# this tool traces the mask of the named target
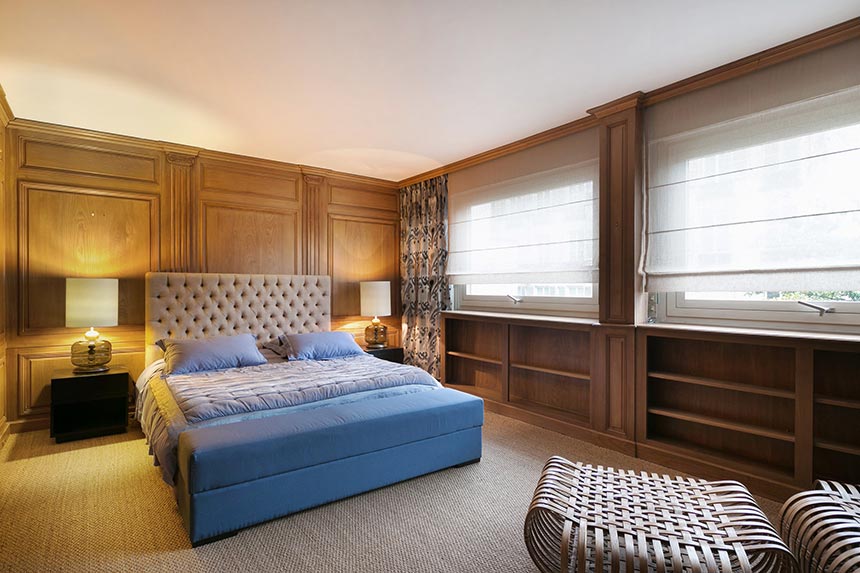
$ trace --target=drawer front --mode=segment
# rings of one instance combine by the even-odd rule
[[[127,373],[119,373],[114,375],[90,376],[83,376],[79,378],[68,378],[53,380],[51,400],[52,404],[72,403],[115,397],[128,397],[129,378]]]
[[[368,351],[372,355],[383,360],[398,363],[403,363],[404,357],[404,353],[403,348],[395,347],[396,348],[376,349]]]

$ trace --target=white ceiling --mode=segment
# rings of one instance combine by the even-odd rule
[[[0,0],[0,78],[15,116],[399,180],[584,116],[587,109],[638,90],[647,91],[859,15],[857,0],[435,0],[324,0],[316,1],[239,0]]]

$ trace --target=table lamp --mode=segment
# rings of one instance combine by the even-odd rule
[[[66,278],[65,327],[90,327],[84,335],[86,339],[73,343],[71,351],[71,362],[75,367],[74,371],[80,373],[104,372],[108,370],[113,348],[109,341],[99,339],[100,335],[95,326],[116,326],[118,322],[118,279],[106,278]]]
[[[370,325],[365,328],[365,335],[366,347],[372,349],[378,349],[387,347],[387,326],[381,323],[378,316],[387,316],[391,315],[390,292],[390,281],[368,281],[360,283],[361,315],[374,317]]]

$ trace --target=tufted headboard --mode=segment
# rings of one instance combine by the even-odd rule
[[[276,337],[282,333],[302,333],[330,330],[331,278],[323,275],[240,275],[236,274],[151,272],[146,275],[145,329],[146,365],[161,357],[161,351],[154,343],[165,338],[183,339],[251,332],[256,336],[260,344]]]

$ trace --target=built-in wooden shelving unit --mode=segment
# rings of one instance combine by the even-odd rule
[[[594,325],[589,321],[505,315],[490,315],[483,313],[449,312],[443,316],[443,382],[448,386],[480,396],[488,401],[488,408],[569,434],[589,438],[605,445],[615,445],[619,438],[604,436],[595,425],[596,417],[605,414],[596,410],[596,398],[605,394],[595,394],[595,384],[592,374]],[[626,451],[632,452],[632,441]]]
[[[780,497],[810,486],[814,479],[826,478],[854,482],[860,481],[860,344],[792,336],[779,337],[647,327],[637,328],[637,447],[641,456],[708,477],[740,479],[757,490]]]
[[[855,483],[860,482],[860,353],[818,349],[814,353],[814,439],[813,466],[815,474],[820,477]]]
[[[816,478],[860,483],[860,341],[794,334],[754,333],[659,326],[621,327],[579,321],[452,312],[443,314],[443,383],[484,398],[488,409],[623,451],[705,478],[740,480],[758,493],[781,499],[810,486]]]

